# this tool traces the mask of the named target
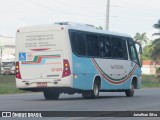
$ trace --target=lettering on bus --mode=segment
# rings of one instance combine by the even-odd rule
[[[122,65],[111,65],[111,69],[124,69],[124,66]]]
[[[42,47],[50,47],[55,46],[57,45],[53,43],[53,41],[55,38],[54,39],[54,34],[47,34],[43,35],[30,35],[26,36],[26,39],[25,48]]]

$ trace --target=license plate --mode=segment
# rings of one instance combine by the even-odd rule
[[[38,82],[37,85],[37,87],[47,87],[47,83],[45,82]]]

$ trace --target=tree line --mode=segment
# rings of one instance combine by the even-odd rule
[[[158,32],[153,34],[152,36],[157,36],[157,38],[151,42],[149,43],[148,44],[149,40],[146,35],[146,33],[141,33],[143,34],[137,33],[135,34],[134,39],[136,41],[140,43],[143,47],[143,52],[141,58],[141,60],[150,60],[159,61],[160,59],[160,20],[159,18],[158,22],[153,25],[154,28],[158,30]]]

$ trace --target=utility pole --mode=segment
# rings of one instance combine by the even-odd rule
[[[109,30],[109,19],[110,7],[110,0],[107,0],[107,4],[106,13],[106,30]]]

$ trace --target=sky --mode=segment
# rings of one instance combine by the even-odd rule
[[[0,35],[12,37],[16,37],[16,32],[19,27],[22,27],[36,25],[41,25],[52,24],[55,22],[69,21],[88,24],[91,24],[95,26],[101,26],[105,29],[106,8],[107,0],[0,0]],[[157,23],[160,18],[160,11],[159,7],[160,3],[160,0],[110,0],[110,17],[109,30],[111,31],[123,33],[128,34],[134,37],[135,33],[139,32],[140,33],[146,32],[149,38],[153,40],[152,34],[158,31],[153,28],[153,24]]]

